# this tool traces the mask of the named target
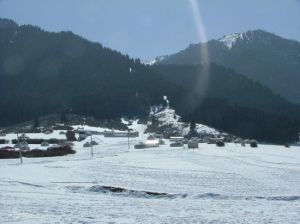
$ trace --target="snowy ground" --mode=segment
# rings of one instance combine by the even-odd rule
[[[94,138],[101,144],[93,148],[95,157],[91,158],[90,149],[81,147],[85,142],[76,143],[75,147],[77,154],[52,158],[24,158],[24,164],[19,164],[19,159],[0,160],[0,223],[133,223],[295,223],[299,223],[300,215],[300,148],[295,147],[287,148],[279,146],[260,146],[256,149],[230,144],[223,148],[218,148],[214,145],[200,144],[199,150],[191,150],[180,148],[169,148],[168,145],[157,148],[143,150],[127,149],[127,138],[105,138],[101,135]],[[110,186],[124,188],[135,192],[107,193],[101,190],[101,186]],[[144,191],[166,193],[163,197],[144,195]],[[140,141],[139,137],[131,143]]]

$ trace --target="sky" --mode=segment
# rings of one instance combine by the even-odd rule
[[[29,24],[36,25],[48,31],[71,31],[92,41],[97,42],[135,58],[140,58],[144,60],[149,60],[161,55],[171,54],[186,48],[189,44],[201,42],[212,39],[217,39],[227,34],[257,29],[262,29],[276,34],[286,38],[300,41],[300,0],[0,0],[0,17],[13,19],[20,24]]]

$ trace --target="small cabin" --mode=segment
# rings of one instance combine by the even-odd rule
[[[143,143],[146,145],[150,147],[158,147],[159,145],[159,140],[158,139],[154,139],[152,140],[147,140]]]
[[[154,134],[154,137],[159,139],[163,139],[164,137],[164,135],[162,134]]]
[[[179,141],[177,142],[172,142],[170,145],[170,147],[182,147],[185,145],[181,142]]]
[[[136,132],[124,132],[126,131],[121,132],[109,131],[105,131],[104,133],[104,137],[130,137],[134,138],[139,137],[139,133],[135,131]]]
[[[255,148],[259,147],[258,146],[258,142],[255,140],[251,140],[250,145],[250,147]]]
[[[66,137],[68,141],[76,141],[75,132],[73,131],[67,131],[66,133]]]
[[[135,145],[134,148],[137,149],[151,148],[155,147],[159,147],[159,140],[155,139],[156,140],[146,140],[145,142],[141,142]]]
[[[0,144],[8,144],[9,142],[9,140],[4,139],[0,139]]]
[[[165,141],[161,139],[159,139],[159,144],[161,145],[165,145]]]
[[[224,147],[225,146],[225,142],[223,141],[217,141],[216,144],[217,147]]]
[[[187,144],[189,149],[192,149],[199,148],[199,146],[198,141],[194,140],[190,140],[190,142],[189,140]]]
[[[224,140],[224,138],[220,137],[210,137],[209,139],[208,137],[208,142],[206,143],[211,144],[217,144],[219,142],[223,142]]]
[[[89,142],[87,142],[83,144],[83,146],[84,148],[91,147],[91,143]]]
[[[42,147],[48,147],[49,145],[50,144],[46,141],[43,141],[41,144]]]
[[[46,129],[42,132],[46,135],[49,135],[53,133],[53,130],[51,129]]]
[[[0,150],[10,151],[14,151],[15,149],[13,147],[9,146],[5,146],[5,147],[0,148]]]
[[[184,140],[184,137],[180,136],[171,136],[170,139],[171,142],[176,142]]]

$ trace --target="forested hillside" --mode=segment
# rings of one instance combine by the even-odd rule
[[[150,106],[164,103],[163,96],[168,96],[172,105],[186,121],[197,121],[243,137],[276,142],[282,142],[295,140],[300,129],[299,120],[299,107],[286,101],[265,87],[246,78],[231,70],[213,64],[202,66],[150,66],[142,64],[138,59],[134,59],[107,48],[98,43],[93,43],[70,32],[50,33],[33,26],[19,26],[12,21],[0,19],[0,89],[1,93],[0,104],[0,126],[5,126],[33,119],[43,115],[68,111],[76,114],[92,116],[98,119],[112,119],[124,116],[132,117],[148,115]],[[203,71],[204,66],[209,66],[208,83],[200,78],[207,73]]]
[[[296,140],[299,127],[299,105],[290,103],[274,93],[269,89],[256,82],[249,80],[243,76],[238,74],[231,69],[227,69],[221,66],[212,63],[209,67],[202,65],[154,65],[153,68],[162,74],[164,78],[177,85],[187,90],[187,92],[181,100],[185,104],[177,103],[177,111],[183,116],[186,121],[196,121],[222,130],[226,130],[237,135],[259,139],[272,139],[274,142],[277,139],[289,139],[292,135]],[[209,69],[209,76],[207,77],[207,69]],[[207,85],[202,85],[204,79]],[[200,90],[204,87],[204,91]],[[192,106],[190,104],[192,98]]]

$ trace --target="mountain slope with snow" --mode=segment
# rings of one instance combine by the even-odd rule
[[[167,56],[160,64],[188,64],[193,65],[195,64],[208,63],[201,53],[208,48],[209,57],[211,62],[231,68],[248,78],[267,86],[276,93],[295,103],[300,103],[300,78],[299,74],[300,70],[300,43],[296,41],[285,39],[268,32],[261,30],[255,30],[242,33],[237,33],[224,36],[218,40],[214,40],[204,43],[194,44],[175,54]]]
[[[236,42],[236,41],[241,40],[243,40],[244,34],[245,33],[234,33],[236,34],[227,35],[217,40],[225,44],[228,48],[229,49],[231,49]]]
[[[178,114],[177,115],[175,110],[170,108],[166,108],[161,111],[153,115],[155,118],[159,123],[159,127],[163,127],[172,129],[175,132],[179,133],[183,136],[188,135],[190,130],[190,123],[183,122],[182,123],[181,118]],[[200,124],[196,124],[195,131],[199,134],[213,134],[215,135],[219,133],[216,129],[208,127],[208,126]]]

